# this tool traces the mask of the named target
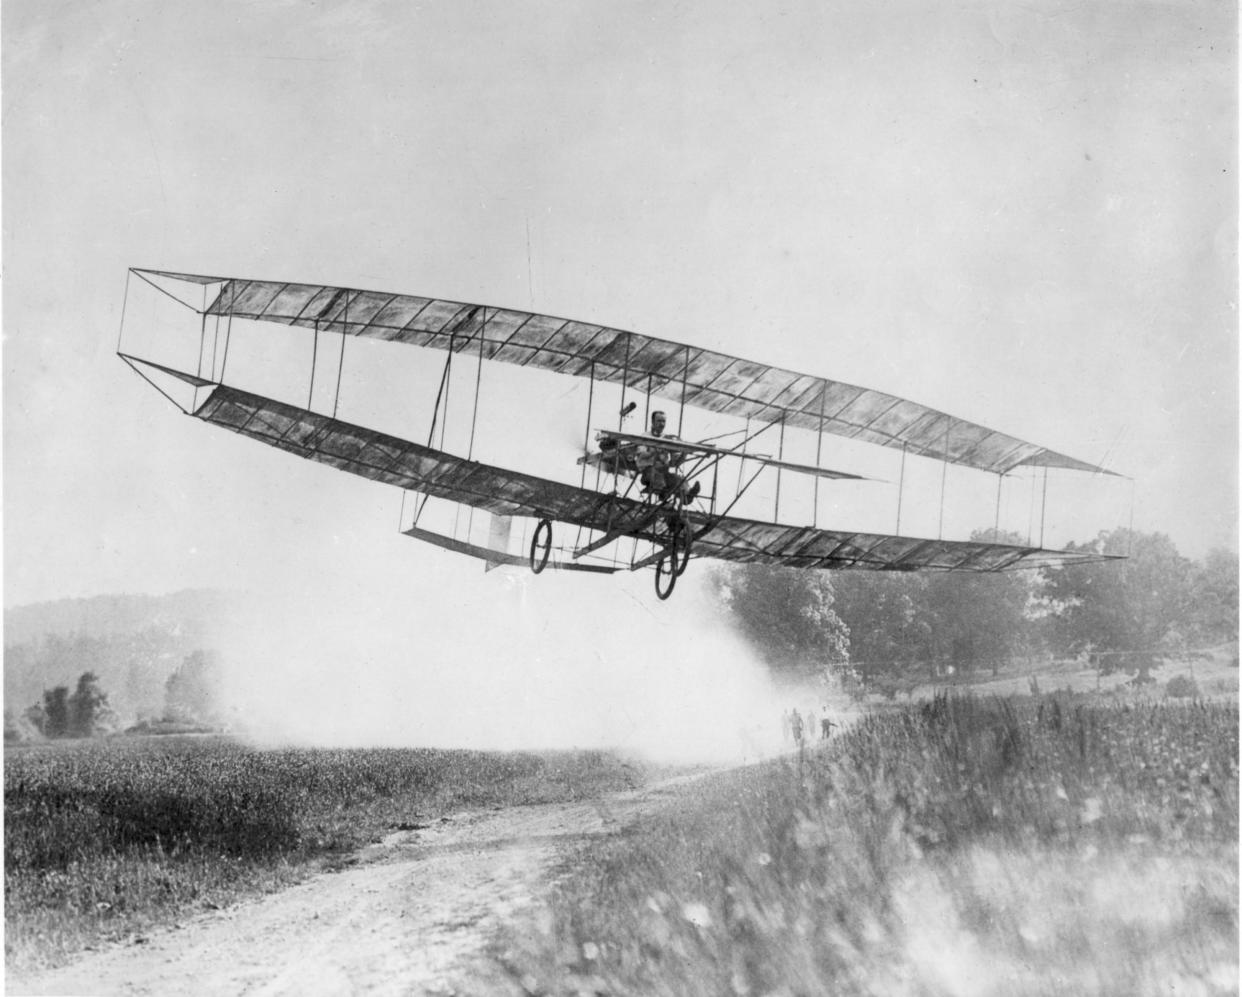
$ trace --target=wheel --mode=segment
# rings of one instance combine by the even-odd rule
[[[686,570],[690,557],[693,535],[688,523],[683,519],[679,517],[670,524],[671,542],[670,559],[675,570],[676,577],[680,577]]]
[[[662,556],[656,563],[655,580],[655,589],[659,600],[667,600],[672,593],[676,582],[677,574],[672,565],[666,563],[671,559]],[[663,579],[665,587],[661,588]]]
[[[543,571],[547,564],[550,554],[552,534],[552,528],[551,521],[543,518],[538,524],[533,535],[530,550],[530,564],[532,572],[537,574]]]

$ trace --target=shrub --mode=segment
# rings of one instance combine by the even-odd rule
[[[1200,698],[1200,689],[1194,678],[1187,675],[1177,675],[1167,682],[1165,691],[1167,697],[1182,698]]]

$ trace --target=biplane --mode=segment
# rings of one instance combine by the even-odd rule
[[[996,475],[998,523],[1001,482],[1016,469],[1043,470],[1056,469],[1101,476],[1115,472],[899,397],[814,375],[790,371],[683,343],[520,310],[325,285],[210,276],[132,268],[127,283],[157,296],[164,309],[141,350],[127,345],[128,304],[124,309],[117,355],[186,414],[281,450],[401,489],[403,534],[496,565],[605,573],[652,568],[658,597],[666,600],[694,557],[830,570],[991,572],[1102,560],[1104,555],[1027,545],[902,534],[900,527],[904,480],[896,481],[897,522],[892,532],[865,532],[820,525],[820,483],[840,488],[877,480],[875,475],[825,465],[823,440],[837,438],[900,452],[902,480],[908,456]],[[558,479],[476,458],[474,450],[480,388],[484,364],[544,371],[574,380],[586,389],[585,422],[578,451]],[[426,442],[352,422],[338,409],[347,342],[368,340],[416,349],[440,371]],[[248,336],[295,332],[310,349],[310,386],[304,400],[255,391],[230,376],[230,347],[244,323]],[[466,446],[447,445],[445,432],[454,361],[474,365],[474,414]],[[781,481],[811,481],[814,501],[800,523],[781,520]],[[467,530],[434,530],[420,520],[431,499],[471,512]],[[769,517],[741,515],[740,504],[761,479],[775,484],[775,503]],[[808,433],[815,442],[815,459],[792,460],[785,451],[786,433]],[[684,439],[683,424],[691,411],[733,428]],[[491,515],[485,539],[473,525],[475,510]],[[643,403],[642,429],[625,428]],[[513,524],[519,520],[529,532],[514,544]],[[180,352],[163,349],[174,337],[188,345]],[[668,433],[667,420],[675,407],[678,432]],[[406,499],[413,497],[413,517],[405,522]]]

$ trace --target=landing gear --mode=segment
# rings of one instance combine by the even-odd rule
[[[659,600],[667,600],[672,593],[676,582],[677,574],[673,567],[669,565],[670,556],[662,556],[655,564],[655,590]]]
[[[530,548],[530,566],[533,573],[538,574],[542,572],[546,566],[550,555],[552,531],[552,525],[550,520],[545,518],[540,520],[535,529]]]
[[[671,540],[669,557],[676,576],[680,577],[685,571],[689,561],[693,536],[689,525],[684,518],[678,517],[670,523]]]
[[[668,519],[669,538],[665,553],[656,561],[655,590],[659,599],[666,600],[672,594],[677,578],[684,573],[689,562],[692,539],[692,531],[687,521],[679,515]]]

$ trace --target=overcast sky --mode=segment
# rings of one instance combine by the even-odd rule
[[[666,337],[898,394],[1135,477],[1135,528],[1168,533],[1188,556],[1237,543],[1237,134],[1235,5],[1225,3],[460,3],[226,3],[16,0],[5,4],[3,74],[5,605],[96,593],[260,584],[289,592],[329,576],[364,600],[380,589],[449,600],[463,614],[493,598],[476,565],[397,536],[399,493],[288,457],[181,417],[115,358],[127,266],[349,285],[527,308]],[[603,611],[630,582],[591,587],[587,602]]]

